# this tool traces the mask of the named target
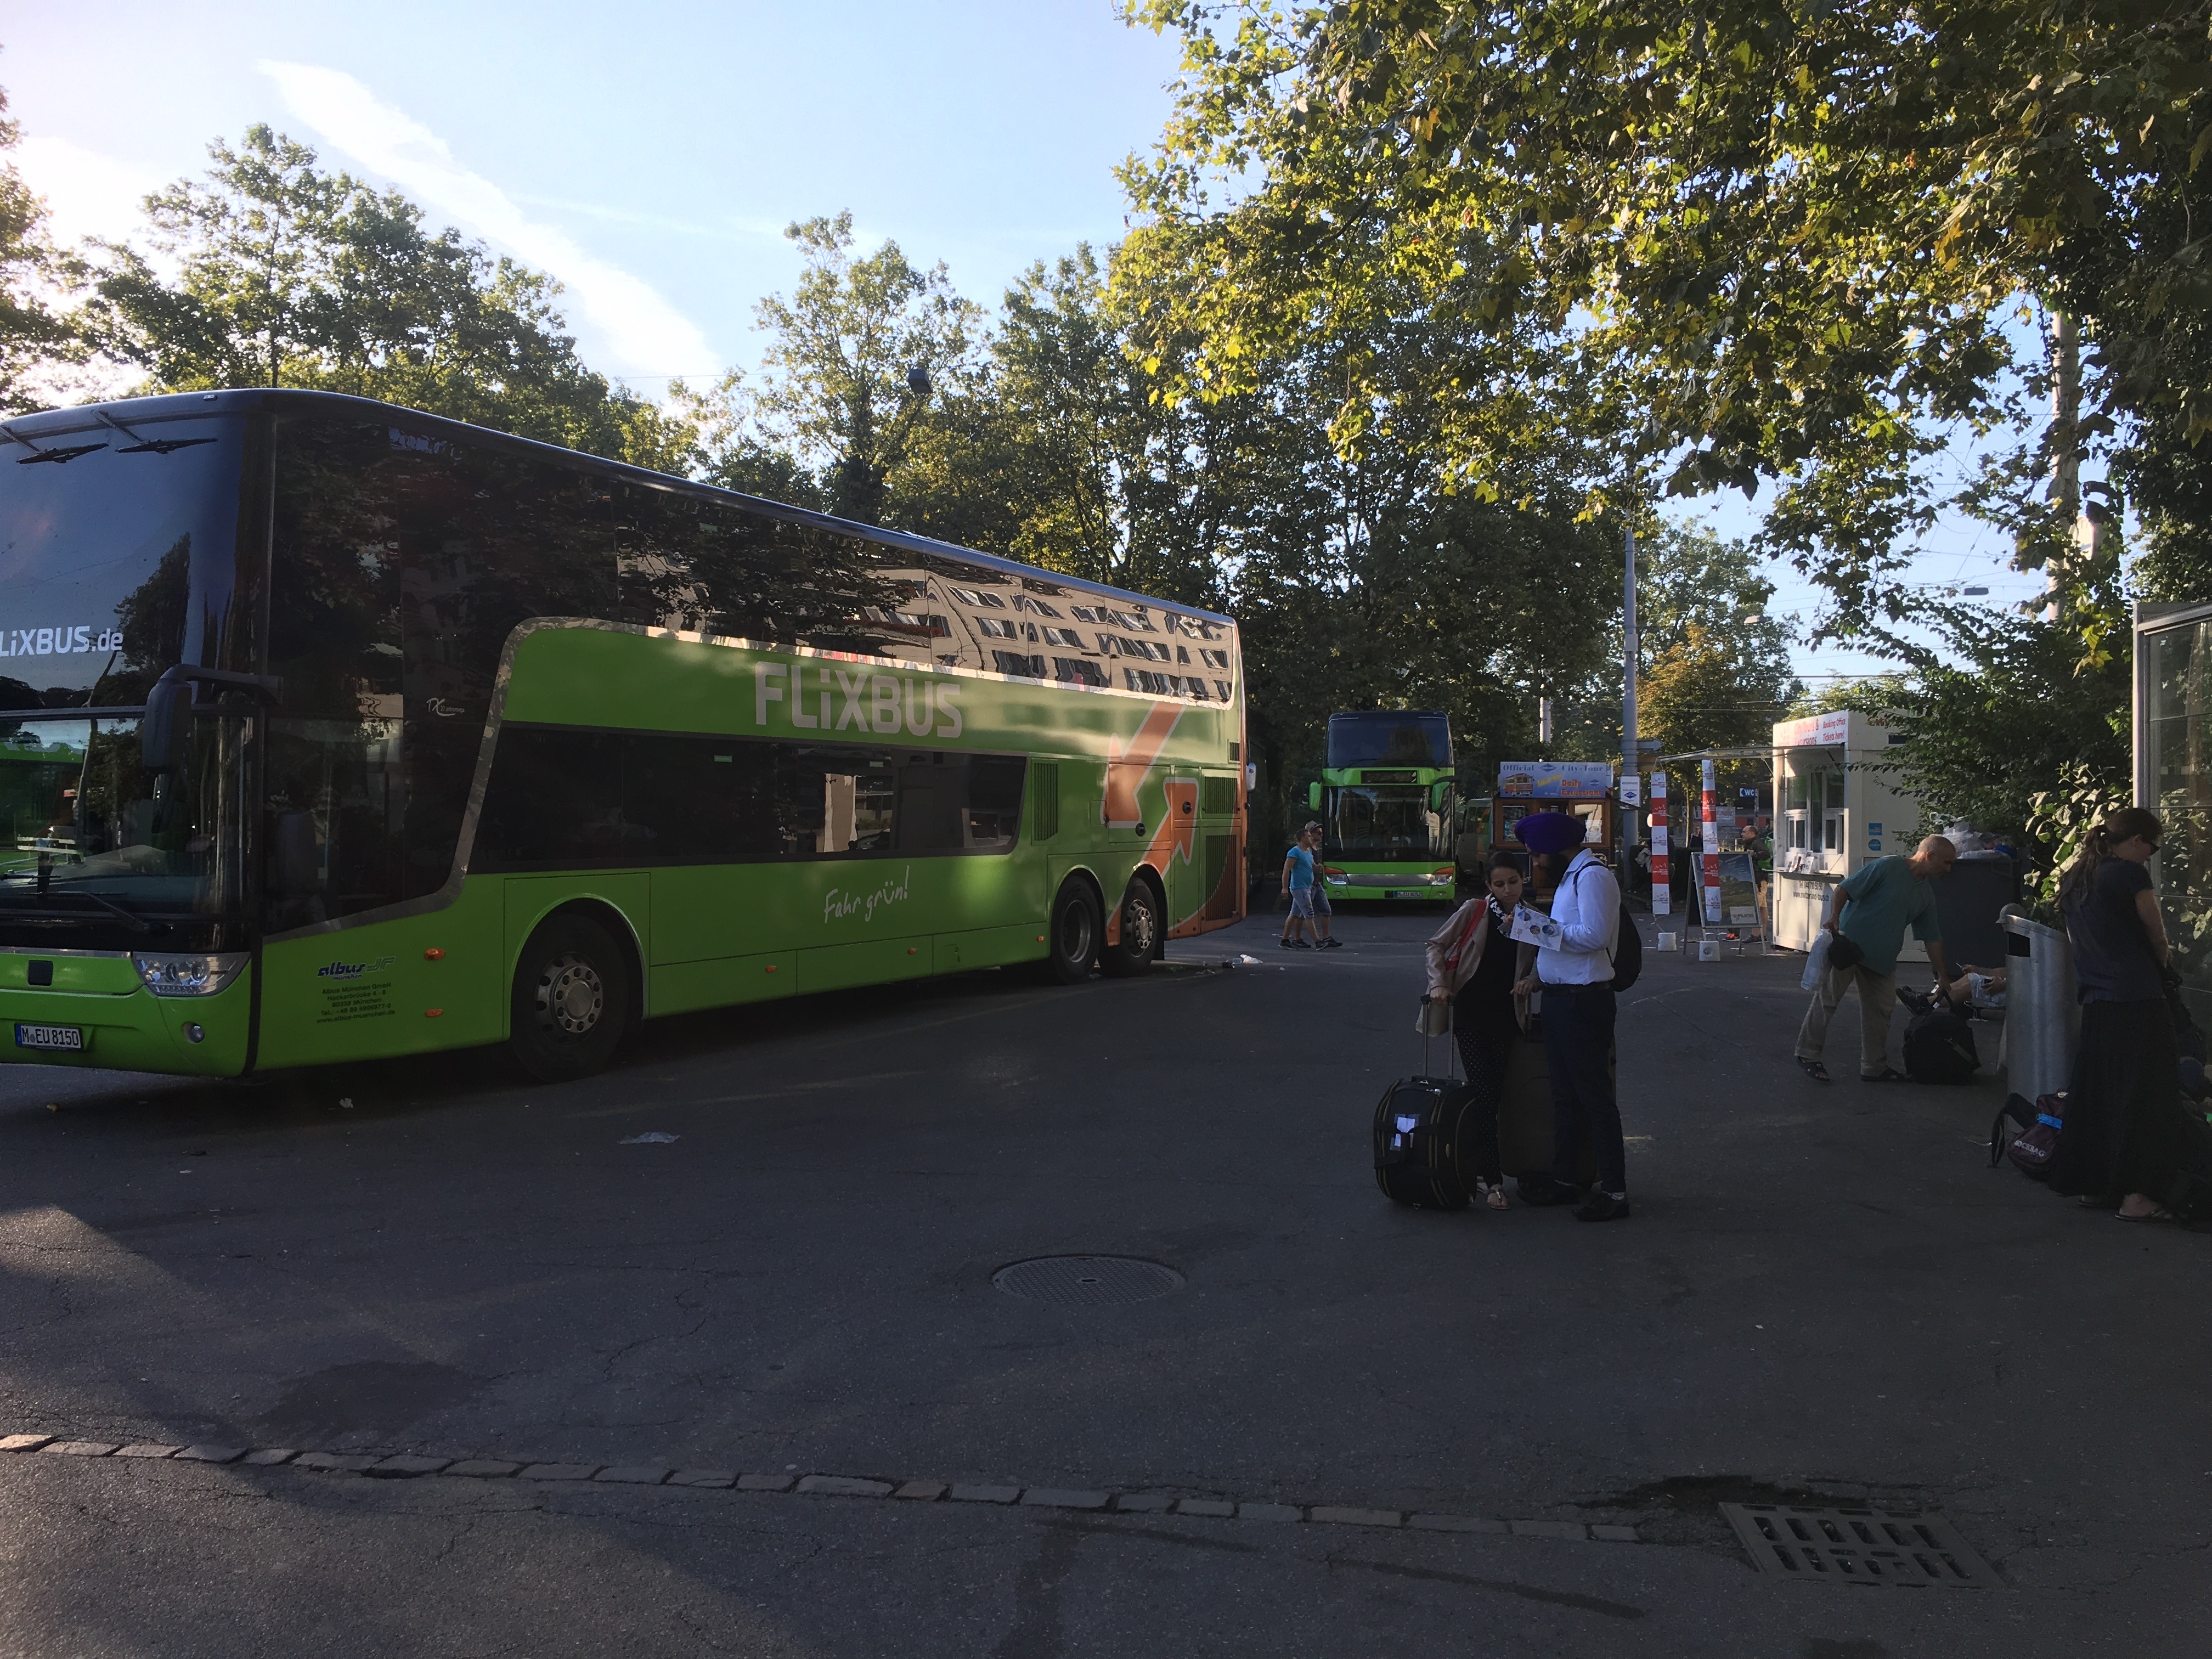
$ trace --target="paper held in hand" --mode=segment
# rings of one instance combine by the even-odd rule
[[[1559,948],[1563,933],[1559,924],[1548,916],[1525,904],[1516,906],[1510,936],[1516,941],[1535,945],[1543,948]]]

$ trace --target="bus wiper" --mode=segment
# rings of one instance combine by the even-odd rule
[[[96,418],[110,428],[131,439],[133,444],[117,449],[116,453],[122,454],[149,453],[165,455],[182,448],[216,442],[215,438],[147,440],[104,411],[95,410]]]
[[[4,423],[0,423],[0,434],[33,453],[28,456],[19,459],[17,465],[32,465],[44,462],[63,464],[84,454],[107,448],[107,444],[102,443],[46,449],[42,449]]]
[[[155,931],[151,925],[135,914],[94,892],[62,888],[42,890],[41,897],[62,896],[83,899],[102,907],[118,917],[137,932],[148,934]]]

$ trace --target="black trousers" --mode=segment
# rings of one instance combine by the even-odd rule
[[[1579,988],[1544,987],[1540,1012],[1541,1033],[1551,1076],[1554,1124],[1554,1179],[1563,1184],[1575,1184],[1578,1149],[1586,1135],[1592,1144],[1601,1190],[1614,1194],[1626,1193],[1625,1147],[1613,1073],[1616,996],[1610,985]]]
[[[1480,998],[1463,993],[1453,1004],[1453,1029],[1467,1079],[1468,1105],[1459,1129],[1463,1158],[1470,1159],[1479,1177],[1493,1186],[1503,1183],[1498,1124],[1504,1097],[1513,1046],[1522,1039],[1510,994]]]

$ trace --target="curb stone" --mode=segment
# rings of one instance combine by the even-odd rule
[[[731,1489],[748,1492],[894,1498],[926,1503],[948,1502],[1288,1523],[1351,1526],[1572,1541],[1644,1542],[1636,1526],[1530,1519],[1504,1519],[1339,1505],[1304,1506],[1261,1500],[1175,1497],[1169,1493],[905,1480],[827,1474],[736,1474],[728,1470],[669,1468],[665,1466],[530,1463],[482,1457],[452,1460],[411,1454],[342,1453],[287,1449],[63,1440],[49,1433],[21,1432],[0,1436],[0,1453],[40,1453],[96,1459],[114,1456],[254,1468],[292,1467],[329,1474],[359,1474],[374,1477],[450,1477]]]

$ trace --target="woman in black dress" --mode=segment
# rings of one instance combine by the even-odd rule
[[[2164,998],[2161,975],[2172,957],[2146,865],[2163,833],[2160,818],[2143,808],[2114,811],[2090,835],[2062,878],[2060,892],[2082,1009],[2081,1038],[2062,1128],[2050,1165],[2049,1184],[2058,1193],[2081,1195],[2087,1206],[2116,1208],[2118,1218],[2130,1222],[2172,1219],[2158,1196],[2170,1190],[2181,1152],[2176,1039]]]
[[[1468,1084],[1468,1105],[1460,1129],[1462,1153],[1475,1165],[1477,1197],[1493,1211],[1507,1209],[1497,1127],[1514,1043],[1519,1039],[1523,1005],[1511,989],[1534,952],[1510,938],[1511,919],[1522,895],[1523,878],[1511,854],[1502,851],[1491,856],[1485,894],[1459,907],[1427,943],[1428,1002],[1449,1001],[1451,1023]]]

